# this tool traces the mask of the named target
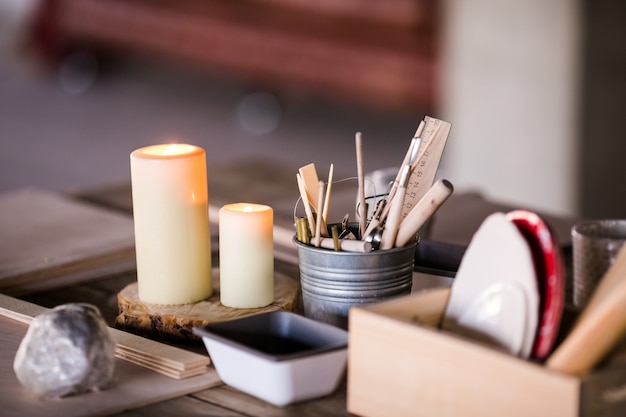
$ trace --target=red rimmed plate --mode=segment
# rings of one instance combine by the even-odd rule
[[[548,225],[535,213],[524,210],[517,210],[507,213],[507,218],[515,224],[530,246],[536,271],[538,288],[540,293],[539,314],[539,324],[533,340],[532,357],[539,360],[545,359],[551,351],[557,336],[564,306],[565,279],[563,261],[556,237]]]

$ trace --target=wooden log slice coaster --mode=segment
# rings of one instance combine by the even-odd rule
[[[160,305],[143,302],[139,299],[137,282],[127,285],[117,296],[118,300],[119,314],[116,319],[115,326],[120,329],[152,338],[160,338],[180,341],[185,340],[200,341],[199,337],[193,334],[192,328],[209,324],[276,310],[295,311],[299,303],[300,285],[298,280],[279,272],[275,272],[274,289],[274,302],[266,307],[243,309],[227,307],[220,303],[219,281],[215,267],[213,273],[213,294],[206,300],[191,304],[179,305]]]

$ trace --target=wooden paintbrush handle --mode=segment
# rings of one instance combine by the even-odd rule
[[[615,262],[607,272],[600,283],[599,291],[595,292],[591,300],[576,323],[573,329],[561,344],[549,358],[546,364],[547,368],[577,375],[583,375],[593,368],[618,341],[626,330],[626,251],[621,250]]]
[[[372,249],[372,245],[371,243],[359,240],[341,239],[339,241],[341,251],[354,252],[370,252]],[[322,238],[320,247],[328,249],[334,249],[334,243],[332,238]]]
[[[448,180],[439,180],[434,184],[411,210],[402,221],[399,227],[394,246],[399,247],[403,246],[413,239],[419,230],[438,209],[448,198],[453,193],[453,186]]]
[[[384,250],[393,248],[395,243],[398,230],[401,221],[404,196],[406,189],[401,185],[397,190],[396,197],[391,201],[392,207],[387,218],[381,240],[380,249]]]
[[[606,272],[598,284],[587,304],[585,305],[583,310],[577,321],[582,320],[588,313],[609,294],[625,279],[624,275],[626,272],[626,245],[623,245],[611,266]]]
[[[318,207],[316,223],[315,240],[315,246],[318,247],[320,246],[322,234],[322,225],[323,221],[322,214],[322,208],[324,196],[324,185],[323,181],[320,181],[318,190],[319,190],[317,203]]]
[[[361,132],[357,132],[355,136],[356,157],[357,167],[358,193],[358,213],[359,217],[358,221],[359,225],[359,236],[363,236],[365,232],[367,219],[366,220],[367,212],[365,197],[364,171],[363,162],[362,139]]]

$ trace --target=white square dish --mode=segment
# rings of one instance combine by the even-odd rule
[[[337,388],[346,370],[348,334],[345,330],[286,311],[275,311],[194,328],[194,333],[201,336],[214,365],[221,379],[228,385],[278,406],[285,405],[330,394]]]

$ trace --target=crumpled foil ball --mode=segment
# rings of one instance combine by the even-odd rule
[[[115,360],[114,356],[115,344],[109,335],[108,328],[98,309],[93,305],[82,303],[69,303],[54,308],[35,317],[19,347],[14,360],[14,370],[20,383],[38,395],[51,398],[57,398],[92,391],[103,390],[111,386],[114,380]]]

